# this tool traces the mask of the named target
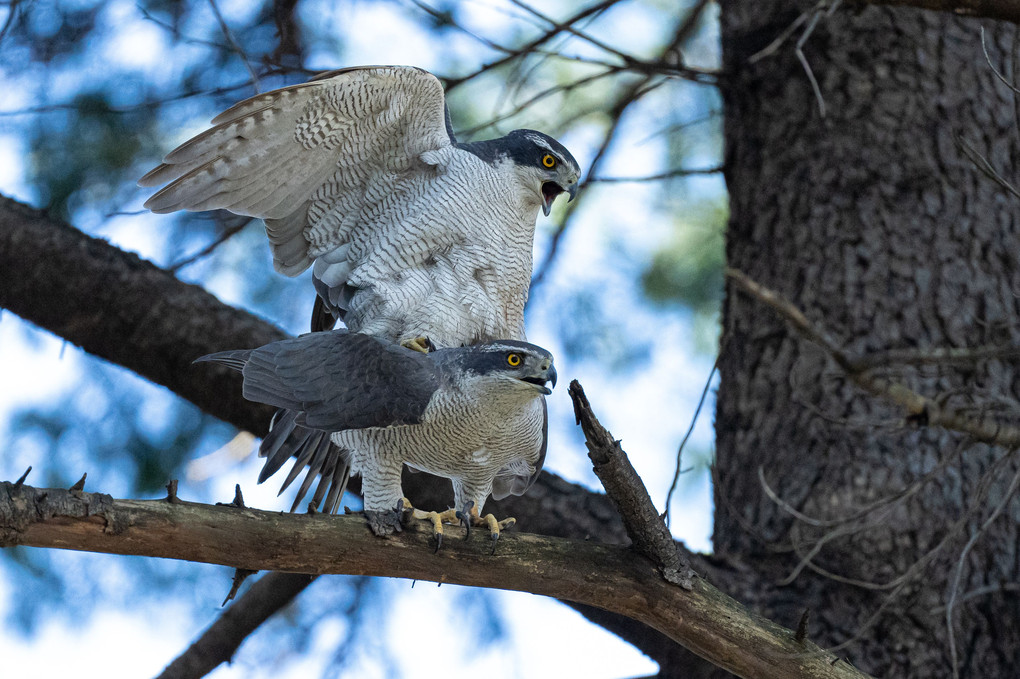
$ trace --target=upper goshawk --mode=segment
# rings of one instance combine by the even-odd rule
[[[552,392],[544,384],[557,382],[551,353],[527,342],[505,340],[422,353],[366,335],[335,330],[275,342],[253,350],[229,351],[204,356],[197,361],[217,362],[243,372],[243,396],[293,412],[300,426],[329,432],[354,472],[362,472],[365,509],[374,532],[385,533],[399,527],[399,514],[406,506],[401,489],[401,464],[453,479],[456,509],[441,514],[414,511],[415,518],[432,519],[438,548],[442,539],[442,520],[461,517],[468,526],[475,523],[487,526],[493,539],[514,520],[479,515],[501,469],[518,459],[535,465],[540,432],[513,430],[515,417],[522,407]],[[324,501],[331,512],[343,493],[344,484],[335,484]]]
[[[523,320],[531,274],[534,228],[539,208],[547,214],[559,193],[575,196],[580,169],[564,146],[543,133],[518,129],[499,139],[467,143],[455,141],[442,87],[435,76],[414,67],[358,67],[328,73],[313,81],[262,94],[242,102],[213,119],[214,126],[170,152],[161,164],[138,181],[143,187],[168,183],[144,204],[156,213],[219,208],[264,219],[277,270],[292,277],[312,266],[317,297],[311,330],[329,329],[339,317],[349,330],[383,338],[416,349],[455,347],[496,339],[526,340]],[[277,471],[292,454],[298,461],[284,488],[307,463],[308,474],[297,495],[296,508],[316,473],[322,476],[313,501],[321,501],[329,484],[337,488],[348,469],[326,433],[301,427],[294,412],[280,412],[260,452],[268,458],[259,482]],[[544,461],[547,418],[544,398],[530,400],[508,418],[506,448],[518,449],[517,436],[532,442],[536,449],[508,463],[495,482],[494,498],[523,493],[537,477]]]
[[[144,203],[155,213],[220,209],[264,219],[277,271],[294,277],[313,265],[313,280],[325,308],[354,331],[410,343],[422,337],[443,348],[499,338],[525,339],[523,313],[530,283],[534,229],[539,208],[548,213],[557,194],[575,195],[580,169],[572,155],[553,138],[533,130],[516,130],[499,139],[459,144],[453,135],[441,82],[430,73],[413,67],[358,67],[328,73],[311,82],[268,92],[239,103],[213,119],[214,126],[171,151],[160,165],[138,180],[141,187],[169,183]],[[312,331],[326,329],[332,322],[313,319]]]

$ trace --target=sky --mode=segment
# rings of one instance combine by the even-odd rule
[[[554,351],[561,385],[549,399],[551,426],[547,470],[600,491],[576,428],[565,386],[573,378],[580,379],[599,418],[623,444],[660,511],[673,476],[677,447],[689,426],[714,358],[698,348],[698,323],[690,312],[654,308],[642,300],[634,269],[672,237],[678,222],[648,184],[631,184],[593,191],[561,245],[557,264],[528,307],[528,339]],[[506,638],[481,648],[457,635],[442,634],[440,666],[445,677],[585,676],[595,678],[654,674],[655,665],[636,650],[559,603],[529,594],[500,592],[493,595],[504,615]],[[7,623],[0,623],[0,658],[18,677],[49,677],[61,672],[109,678],[154,675],[193,640],[199,629],[185,606],[169,602],[158,611],[99,603],[85,624],[52,616],[28,639]],[[465,37],[440,43],[423,33],[408,5],[392,3],[318,3],[322,20],[346,26],[343,58],[312,49],[307,66],[326,69],[349,64],[404,63],[431,69],[477,61],[477,43]],[[13,440],[8,414],[28,404],[53,402],[77,388],[88,360],[74,347],[4,311],[0,315],[0,442]],[[459,588],[389,580],[384,586],[393,594],[390,612],[379,620],[399,676],[427,676],[438,633],[463,625]],[[173,76],[176,62],[197,46],[171,49],[165,31],[141,18],[133,2],[116,0],[106,5],[103,18],[111,27],[107,40],[85,69],[114,64],[156,81]],[[605,314],[619,320],[621,331],[645,346],[645,356],[624,370],[569,356],[561,337],[566,292],[582,288],[605,290],[597,300]],[[277,498],[274,485],[254,486],[260,464],[252,454],[258,442],[248,439],[226,449],[217,444],[196,452],[180,483],[214,498],[231,498],[235,483],[242,483],[249,506],[287,509],[289,497]],[[138,189],[122,207],[122,216],[109,217],[84,211],[73,220],[81,226],[100,224],[102,235],[121,248],[161,261],[167,255],[162,226],[169,217],[137,213],[149,192]],[[654,135],[659,110],[639,107],[623,121],[616,149],[603,166],[604,176],[641,176],[667,170],[661,139]],[[339,623],[315,627],[309,649],[297,662],[267,667],[242,649],[234,664],[214,671],[212,678],[330,676],[331,651],[346,632]],[[684,478],[673,507],[673,533],[694,550],[709,551],[712,507],[710,481],[703,465]],[[14,123],[0,121],[0,193],[33,204],[38,197],[27,180],[27,151]],[[658,5],[638,5],[603,38],[622,48],[644,44],[664,30]],[[227,303],[243,304],[245,293],[237,275],[200,265],[183,270],[184,279],[196,280]],[[498,36],[513,6],[496,1],[463,3],[465,21],[480,35]],[[0,479],[15,479],[30,465],[44,475],[47,461],[31,440],[20,439],[0,457]],[[217,110],[197,109],[166,137],[165,151],[202,129]],[[561,140],[586,168],[592,158],[596,136],[582,127]],[[711,399],[695,424],[690,450],[710,452],[712,437]],[[34,97],[29,88],[0,87],[0,113],[30,106]],[[90,488],[115,493],[121,480],[114,472],[89,468]],[[535,261],[544,255],[552,228],[564,207],[560,203],[549,221],[539,216]],[[724,189],[718,175],[692,181],[686,188],[693,195],[720,196]],[[65,563],[118,572],[110,557],[72,555]],[[350,669],[350,676],[384,677],[388,668],[368,658]],[[0,572],[0,618],[18,592],[18,584]],[[236,1],[219,3],[227,22],[243,23],[250,4]],[[270,319],[293,333],[302,332],[307,313]],[[223,593],[216,592],[202,611],[215,620]],[[542,9],[563,17],[575,4],[560,1]],[[690,162],[707,166],[719,160],[708,153]],[[158,405],[165,389],[145,387]],[[64,462],[73,461],[76,448],[71,441]],[[223,588],[229,587],[230,574],[223,568]],[[312,293],[307,279],[294,284]],[[255,256],[270,257],[264,242],[261,251]],[[494,113],[501,100],[492,94]],[[700,105],[691,101],[692,116]]]

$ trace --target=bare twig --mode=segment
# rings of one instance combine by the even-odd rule
[[[596,177],[588,179],[589,183],[617,183],[657,181],[682,176],[707,175],[721,173],[724,169],[722,165],[718,165],[713,167],[703,168],[680,168],[658,174],[638,177]]]
[[[1013,499],[1020,484],[1020,469],[1018,469],[1002,498],[979,528],[970,538],[962,550],[957,560],[954,575],[951,581],[945,615],[953,675],[954,679],[959,679],[959,661],[953,625],[953,614],[961,579],[968,554],[994,521],[998,518],[1006,507]]]
[[[183,268],[207,256],[223,243],[244,229],[254,219],[249,217],[234,220],[236,223],[226,226],[218,237],[197,252],[182,259],[170,265],[167,269],[172,273],[176,274]]]
[[[4,24],[0,30],[0,43],[5,38],[18,15],[20,10],[21,0],[11,0],[8,4],[7,8],[8,12]]]
[[[1020,94],[1020,91],[1015,84],[1006,78],[993,64],[987,48],[984,26],[980,26],[980,32],[981,44],[986,63],[992,72],[1000,82],[1010,89],[1015,94]]]
[[[513,4],[561,31],[569,33],[618,58],[626,66],[644,66],[642,60],[635,58],[631,55],[614,48],[574,27],[574,22],[559,23],[521,0],[510,0]]]
[[[672,499],[678,484],[679,479],[684,470],[681,469],[683,451],[692,433],[700,414],[719,364],[719,356],[723,355],[720,350],[707,379],[694,412],[688,429],[683,438],[677,451],[674,475],[666,497],[666,506],[663,518],[667,527],[670,527],[670,511]]]
[[[502,122],[515,116],[534,104],[552,95],[559,93],[568,93],[577,88],[616,74],[619,70],[612,70],[608,69],[602,72],[594,74],[565,85],[558,85],[545,89],[500,115],[494,117],[483,123],[472,127],[457,131],[457,136],[464,135],[470,137],[480,131],[497,125]]]
[[[615,137],[622,117],[630,105],[656,86],[654,74],[648,73],[625,90],[618,98],[608,113],[611,123],[589,167],[588,174],[579,187],[579,193],[592,184],[592,178],[597,176],[600,165]],[[572,224],[573,218],[580,201],[575,199],[574,203],[569,204],[567,213],[561,226],[553,234],[546,254],[541,263],[536,266],[531,285],[533,291],[543,283],[557,256],[560,243]],[[679,54],[680,48],[697,26],[698,20],[708,3],[700,2],[688,14],[677,28],[670,42],[661,52],[661,57],[664,61],[674,54]]]
[[[529,53],[561,33],[562,28],[555,26],[542,35],[520,47],[509,52],[503,57],[487,64],[465,76],[457,78],[447,78],[443,80],[447,92],[491,70]],[[570,25],[594,14],[602,12],[616,4],[622,0],[604,0],[580,11],[564,21],[562,25]]]
[[[725,272],[727,277],[746,293],[773,308],[800,334],[825,350],[856,384],[873,395],[881,397],[903,408],[914,422],[961,432],[981,442],[1012,448],[1020,447],[1020,427],[1004,423],[984,412],[976,416],[963,409],[944,407],[942,397],[928,398],[912,390],[903,384],[858,368],[859,358],[850,356],[841,349],[825,329],[810,322],[799,309],[776,293],[751,279],[742,272],[729,268]]]
[[[960,150],[984,175],[992,180],[1015,197],[1020,198],[1020,191],[1010,182],[1000,175],[987,158],[976,149],[966,140],[961,135],[954,135],[954,140],[957,146]]]
[[[912,483],[889,495],[874,501],[845,516],[832,519],[819,519],[805,514],[782,499],[768,483],[764,475],[764,468],[760,466],[758,472],[759,482],[767,497],[787,513],[806,525],[818,528],[831,528],[862,520],[877,510],[895,503],[901,503],[912,497],[954,462],[959,460],[963,450],[967,444],[971,443],[970,439],[964,439],[956,448],[952,454],[945,455],[939,464]]]
[[[972,364],[979,361],[993,359],[1020,359],[1020,346],[992,346],[990,347],[962,348],[898,349],[870,353],[854,360],[856,370],[870,370],[882,367],[902,365],[931,365]]]
[[[259,77],[251,63],[246,53],[234,37],[230,29],[221,13],[216,0],[208,0],[209,4],[220,27],[226,39],[233,49],[239,56],[250,74],[252,86],[256,94],[260,93]]]
[[[611,123],[606,131],[589,167],[587,176],[583,179],[578,188],[578,194],[573,203],[568,204],[567,213],[562,224],[552,235],[547,252],[541,263],[536,267],[531,284],[532,297],[537,288],[543,283],[557,256],[560,243],[570,227],[583,194],[591,183],[591,179],[597,172],[607,152],[614,140],[623,116],[628,107],[639,99],[647,90],[645,89],[651,80],[651,76],[645,76],[626,89],[617,99],[615,104],[609,112]]]
[[[314,580],[316,576],[290,573],[268,573],[253,584],[245,596],[230,607],[185,651],[166,667],[157,679],[197,679],[204,676],[221,664],[230,660],[243,641],[270,615],[288,604]]]
[[[193,37],[182,34],[177,26],[169,23],[148,11],[144,6],[136,5],[137,10],[143,19],[165,30],[169,33],[177,40],[186,44],[200,45],[221,50],[231,50],[232,46],[217,42]]]
[[[997,472],[1011,459],[1012,454],[999,457],[982,477],[978,486],[975,500],[961,517],[956,520],[939,542],[921,557],[906,571],[889,582],[881,585],[838,576],[813,565],[809,565],[816,573],[837,581],[873,590],[892,589],[880,605],[859,627],[853,636],[828,650],[835,652],[847,647],[862,638],[865,632],[872,627],[909,584],[954,540],[961,534],[972,517],[983,507],[992,484],[998,477]]]
[[[897,6],[905,6],[949,13],[958,16],[978,18],[988,18],[1020,23],[1020,5],[1014,0],[862,0],[867,4]]]
[[[795,43],[795,53],[808,79],[819,108],[820,116],[824,118],[826,114],[826,106],[819,85],[811,67],[803,51],[804,46],[816,29],[819,22],[822,18],[829,18],[839,7],[841,0],[819,0],[812,8],[802,13],[774,40],[768,45],[748,58],[748,62],[752,64],[776,52],[781,45],[787,41],[800,26],[804,24],[804,29],[801,35]]]

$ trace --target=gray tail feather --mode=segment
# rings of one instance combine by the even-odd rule
[[[250,357],[253,350],[232,350],[202,356],[194,360],[193,363],[212,362],[221,364],[238,371],[242,371]]]
[[[308,470],[297,492],[291,511],[296,511],[318,474],[320,478],[312,499],[320,511],[334,514],[346,489],[350,472],[349,458],[345,451],[333,444],[328,432],[310,429],[298,425],[296,421],[298,413],[291,410],[280,410],[274,415],[270,432],[263,440],[260,450],[260,456],[268,458],[258,478],[261,483],[277,472],[291,457],[295,458],[294,463],[280,490],[281,495],[304,470]]]

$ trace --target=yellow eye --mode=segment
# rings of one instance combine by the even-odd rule
[[[556,164],[556,160],[554,156],[550,154],[545,154],[542,159],[542,164],[547,168],[553,168]]]
[[[507,362],[511,367],[516,367],[520,364],[522,359],[520,355],[516,353],[510,353],[507,357]]]

